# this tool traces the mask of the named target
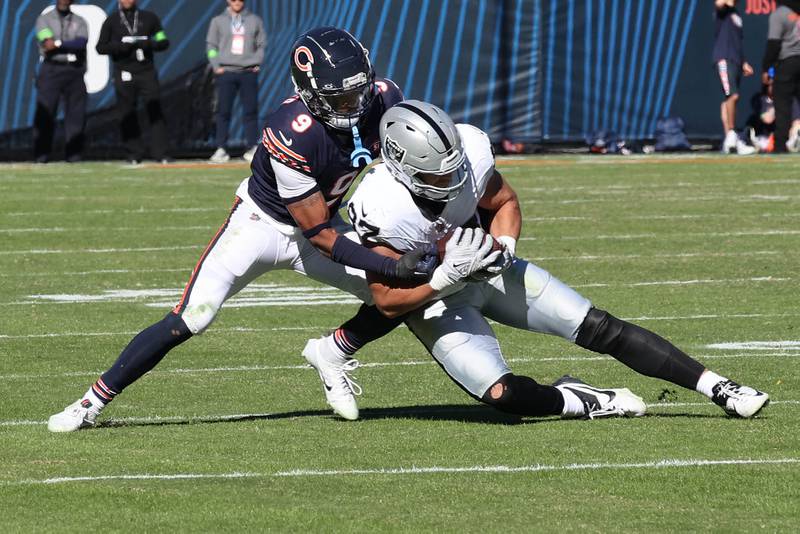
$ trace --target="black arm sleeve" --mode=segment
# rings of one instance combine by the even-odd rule
[[[111,27],[111,18],[109,17],[102,25],[96,48],[97,54],[105,55],[120,54],[124,53],[129,46],[121,42],[112,42],[111,37],[112,30]]]
[[[781,48],[781,40],[777,39],[768,39],[762,62],[762,71],[766,72],[777,63]]]
[[[331,258],[336,262],[344,265],[369,271],[380,274],[386,277],[395,278],[397,270],[397,260],[374,252],[363,246],[356,243],[345,237],[340,235],[334,243],[331,253]]]
[[[107,55],[114,53],[110,45],[110,34],[111,32],[109,19],[106,19],[101,28],[101,29],[96,46],[96,50],[98,54]]]

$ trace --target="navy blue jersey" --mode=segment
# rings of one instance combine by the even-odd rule
[[[743,34],[742,19],[737,10],[726,6],[720,9],[715,9],[715,34],[714,45],[712,53],[712,62],[715,64],[721,60],[725,60],[734,63],[740,67],[744,61],[743,44]]]
[[[278,221],[293,226],[297,225],[286,206],[319,191],[323,194],[332,215],[336,213],[342,200],[355,178],[368,162],[365,158],[351,159],[357,147],[352,133],[333,129],[315,118],[299,97],[293,96],[282,103],[267,119],[262,132],[262,141],[257,150],[251,166],[252,175],[248,185],[248,192],[253,201],[266,213]],[[366,115],[360,120],[358,128],[360,145],[373,159],[379,157],[380,151],[379,128],[380,118],[387,109],[403,99],[402,93],[396,84],[389,80],[379,79],[375,82],[377,94]],[[314,180],[317,184],[295,196],[287,198],[281,197],[272,162],[278,162]]]

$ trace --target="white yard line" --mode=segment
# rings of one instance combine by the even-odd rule
[[[702,213],[700,214],[683,214],[671,215],[667,214],[616,216],[555,216],[523,217],[523,222],[566,222],[583,221],[608,222],[619,219],[626,220],[687,220],[710,219],[731,219],[735,218],[738,220],[749,217],[760,218],[795,218],[800,217],[800,213],[793,213],[775,214],[771,213],[761,214],[746,215],[723,213]]]
[[[5,339],[30,339],[45,338],[68,337],[99,337],[130,336],[140,333],[136,331],[117,331],[115,332],[72,332],[33,334],[15,335],[4,335],[0,334],[0,340]],[[273,327],[261,328],[239,327],[214,328],[212,332],[235,332],[239,333],[252,332],[298,331],[305,331],[309,330],[322,332],[328,330],[332,330],[336,327],[322,326],[298,326],[296,327]]]
[[[589,234],[574,236],[563,236],[551,235],[540,237],[535,237],[531,236],[518,238],[521,241],[562,241],[567,240],[571,241],[612,240],[658,239],[662,239],[670,237],[695,237],[699,238],[714,237],[735,237],[800,235],[800,230],[786,229],[766,229],[762,230],[755,230],[728,232],[686,232],[676,233],[652,232],[637,234],[620,234],[598,235]]]
[[[308,371],[312,368],[306,364],[294,365],[247,365],[192,368],[157,368],[148,373],[155,375],[196,374],[246,372],[296,370]],[[524,357],[512,358],[506,358],[507,363],[514,364],[524,363],[565,362],[603,362],[612,363],[617,362],[612,357],[603,355],[590,355],[572,355],[553,357],[531,358]],[[19,373],[0,375],[0,380],[39,380],[57,378],[84,377],[96,377],[102,374],[103,370],[84,370],[56,373]],[[791,351],[771,352],[716,354],[693,354],[698,360],[709,360],[749,358],[800,358],[800,352]],[[423,360],[409,360],[393,362],[369,362],[361,363],[360,369],[418,366],[433,366],[436,362],[430,358]]]
[[[129,252],[150,252],[180,250],[203,249],[206,245],[186,245],[184,246],[144,247],[132,248],[112,248],[90,249],[38,249],[16,250],[4,250],[0,251],[0,256],[5,255],[24,255],[55,254],[111,254]]]
[[[252,284],[224,304],[226,308],[277,306],[328,305],[351,304],[360,302],[357,298],[336,288],[325,286],[282,286],[278,284]],[[16,306],[38,304],[135,303],[150,307],[169,308],[179,299],[182,292],[180,287],[167,288],[129,289],[123,288],[103,291],[95,294],[37,294],[29,295],[23,300],[0,302],[0,306]],[[671,280],[627,282],[597,282],[572,285],[576,289],[585,288],[675,286],[727,284],[774,283],[793,282],[791,277],[760,277],[715,279]]]
[[[544,256],[530,257],[531,261],[550,261],[554,260],[577,261],[593,261],[641,259],[646,260],[650,259],[659,260],[663,259],[684,258],[728,257],[785,255],[791,252],[785,251],[763,250],[759,251],[729,252],[695,252],[660,254],[651,254],[647,255],[639,254],[628,254],[586,255]]]
[[[173,232],[184,231],[215,231],[219,225],[171,226],[158,226],[136,227],[113,226],[99,225],[94,227],[32,227],[0,229],[0,234],[5,233],[11,234],[28,233],[59,233],[68,232],[72,233],[85,232],[89,232],[93,234],[113,232],[146,232],[149,234],[165,231]]]
[[[706,348],[725,350],[754,350],[758,351],[771,350],[791,350],[796,351],[800,350],[800,341],[792,340],[784,341],[758,341],[730,342],[718,343],[706,345]]]
[[[495,474],[601,470],[633,470],[733,466],[772,465],[791,465],[800,463],[800,458],[744,458],[722,459],[673,459],[667,458],[642,462],[618,463],[576,463],[557,465],[538,464],[518,466],[499,465],[406,467],[394,467],[363,469],[337,469],[333,470],[301,469],[268,473],[244,472],[219,473],[133,474],[63,477],[55,477],[43,479],[29,479],[1,482],[3,486],[18,485],[45,485],[80,482],[99,482],[127,480],[152,481],[164,481],[210,479],[236,479],[281,477],[366,476],[452,474],[472,473],[483,474],[488,473]]]
[[[127,231],[177,231],[216,230],[217,225],[209,224],[207,225],[183,226],[157,226],[144,228],[140,227],[101,225],[89,227],[37,226],[14,228],[0,228],[0,233],[16,234],[21,233],[55,233],[70,232]],[[725,213],[704,213],[700,214],[688,214],[672,215],[668,214],[640,215],[631,215],[618,217],[568,216],[556,216],[524,217],[523,222],[548,222],[609,221],[617,219],[628,220],[686,220],[709,219],[729,219],[734,218],[741,219],[742,215]],[[142,214],[161,212],[186,212],[221,211],[215,208],[210,209],[181,209],[159,210],[126,210],[127,213]],[[755,214],[751,217],[760,218],[795,218],[800,217],[800,213],[770,214]],[[94,213],[116,213],[111,210],[95,210]],[[31,212],[24,215],[41,216],[47,213]],[[5,215],[23,215],[19,212]]]
[[[553,260],[587,260],[591,261],[600,260],[635,259],[691,258],[752,256],[767,255],[777,255],[792,254],[792,251],[761,250],[761,251],[727,252],[695,252],[648,254],[615,254],[544,256],[535,256],[528,258],[532,261]],[[0,255],[75,254],[83,253],[106,254],[112,254],[120,252],[146,252],[176,250],[201,249],[204,245],[189,245],[185,246],[129,248],[83,249],[35,249],[0,251]],[[119,272],[152,272],[145,269],[143,270],[122,270]],[[41,273],[42,277],[62,273]],[[535,241],[536,237],[520,238],[524,240]],[[4,276],[18,276],[5,274]],[[91,274],[92,270],[86,273]]]
[[[613,287],[639,287],[650,286],[673,285],[679,286],[684,285],[716,284],[725,283],[723,284],[758,282],[782,282],[791,281],[791,278],[765,277],[753,277],[751,278],[719,279],[672,280],[642,282],[620,283],[596,283],[578,284],[571,287],[576,288]]]
[[[766,195],[762,194],[742,195],[709,194],[705,195],[682,196],[674,195],[660,195],[656,197],[649,193],[644,194],[627,194],[623,195],[617,194],[602,197],[592,196],[573,198],[550,198],[540,197],[533,199],[523,200],[519,203],[526,205],[544,205],[555,204],[559,205],[613,203],[629,203],[633,201],[647,202],[656,200],[660,203],[697,202],[724,201],[743,203],[758,202],[794,202],[800,200],[800,195]]]
[[[82,215],[108,214],[118,215],[129,214],[175,213],[214,212],[225,213],[226,207],[203,207],[183,208],[177,207],[175,208],[160,208],[156,209],[152,208],[126,209],[101,209],[80,211]],[[29,211],[9,212],[1,214],[10,217],[36,217],[56,215],[74,215],[75,211]]]
[[[488,466],[446,467],[418,467],[371,469],[329,470],[297,470],[278,472],[273,476],[292,477],[320,476],[369,475],[404,475],[450,473],[529,473],[559,471],[570,471],[612,469],[653,469],[714,466],[725,465],[759,465],[796,464],[800,463],[800,458],[783,458],[779,459],[726,459],[722,460],[690,459],[686,460],[674,459],[663,459],[649,462],[631,463],[589,463],[581,464],[577,463],[561,465],[545,465],[539,464],[524,466],[506,466],[502,465]]]
[[[61,272],[28,272],[0,273],[0,278],[17,278],[21,277],[26,278],[34,278],[38,277],[49,278],[56,276],[88,276],[102,274],[138,274],[161,273],[183,272],[187,274],[187,279],[192,267],[185,268],[163,269],[101,269],[85,271]]]

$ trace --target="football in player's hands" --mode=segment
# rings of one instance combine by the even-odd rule
[[[436,242],[437,254],[440,262],[444,259],[446,247],[448,242],[453,235],[455,229],[451,229],[441,238]],[[503,245],[489,234],[488,234],[492,239],[492,248],[490,253],[499,250],[503,250]]]

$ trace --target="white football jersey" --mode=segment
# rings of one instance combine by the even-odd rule
[[[454,199],[449,201],[439,216],[426,215],[416,204],[412,193],[400,182],[394,178],[385,164],[381,162],[368,172],[350,200],[348,211],[351,220],[362,242],[387,245],[399,252],[406,252],[424,244],[435,242],[449,230],[463,225],[476,216],[478,203],[485,191],[489,180],[494,175],[494,157],[489,137],[477,127],[459,123],[456,127],[461,137],[466,156],[468,176],[462,189]]]

